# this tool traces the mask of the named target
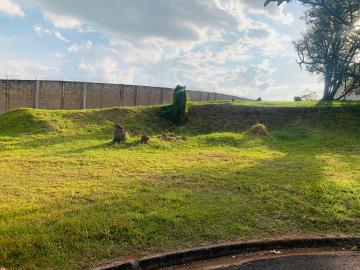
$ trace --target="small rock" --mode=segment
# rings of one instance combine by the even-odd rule
[[[281,255],[282,253],[282,252],[274,249],[274,250],[271,251],[271,253],[277,255]]]

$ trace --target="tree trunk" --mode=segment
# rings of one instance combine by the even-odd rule
[[[322,100],[324,101],[328,101],[332,100],[331,93],[330,95],[331,89],[331,81],[330,76],[329,74],[325,74],[325,78],[324,91]]]

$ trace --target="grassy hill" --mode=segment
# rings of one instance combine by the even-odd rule
[[[119,108],[77,111],[53,111],[18,109],[0,115],[0,266],[12,269],[83,269],[110,259],[132,257],[173,249],[223,241],[291,234],[360,234],[360,103],[317,104],[313,103],[219,103],[192,104],[188,123],[182,127],[176,127],[158,116],[160,107]],[[130,133],[130,142],[120,145],[111,145],[113,122],[119,119]],[[151,136],[150,145],[139,145],[139,131],[144,128]],[[258,122],[265,125],[269,135],[259,135],[250,128]]]

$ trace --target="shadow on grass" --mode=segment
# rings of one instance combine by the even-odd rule
[[[324,162],[315,156],[322,151],[303,154],[299,148],[289,151],[273,146],[276,150],[281,151],[281,156],[261,159],[221,160],[216,163],[179,163],[174,167],[160,173],[145,176],[138,180],[118,183],[105,179],[97,179],[98,185],[96,189],[89,188],[73,193],[74,188],[63,187],[60,199],[49,204],[38,202],[37,208],[42,214],[33,216],[27,207],[16,209],[7,220],[12,226],[4,226],[2,244],[6,257],[0,257],[0,263],[6,267],[26,267],[31,265],[43,268],[55,267],[61,269],[86,267],[101,260],[114,258],[120,256],[131,256],[225,240],[271,236],[287,233],[360,233],[359,219],[360,207],[357,197],[360,191],[360,184],[349,187],[339,186],[328,180],[324,173]],[[248,161],[247,166],[239,166]],[[28,224],[33,224],[30,230]]]
[[[359,107],[360,105],[360,101],[337,101],[331,100],[333,101],[326,101],[320,100],[316,103],[315,107]]]

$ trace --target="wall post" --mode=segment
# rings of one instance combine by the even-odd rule
[[[81,99],[81,109],[86,109],[86,105],[87,89],[87,83],[85,82],[82,83]]]
[[[8,111],[10,108],[10,88],[9,81],[7,78],[6,82],[5,97],[5,111]]]
[[[104,96],[103,98],[104,94],[104,84],[101,84],[101,106],[99,107],[103,108],[103,102]]]
[[[121,83],[119,86],[119,106],[123,106],[123,86]]]
[[[39,95],[40,85],[40,81],[36,80],[35,83],[35,88],[33,92],[33,108],[38,109],[39,107]]]
[[[163,87],[161,90],[161,99],[160,103],[163,104],[164,104],[164,93],[165,89]]]
[[[138,88],[139,87],[135,86],[135,103],[134,101],[136,107],[137,105],[138,107]]]
[[[60,88],[61,94],[60,103],[60,107],[63,111],[65,104],[65,85],[63,81],[61,83],[61,90]]]

